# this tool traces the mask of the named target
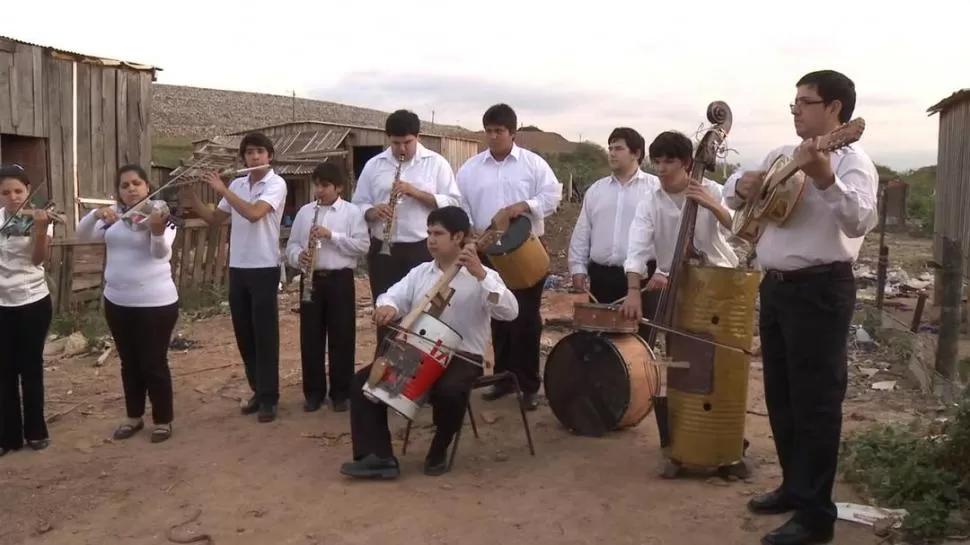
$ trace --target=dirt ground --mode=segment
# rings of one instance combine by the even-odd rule
[[[545,404],[529,416],[537,453],[531,458],[513,400],[489,404],[472,397],[481,436],[477,441],[466,427],[453,472],[437,478],[423,476],[420,466],[432,432],[428,410],[421,414],[407,455],[402,458],[404,476],[397,482],[352,482],[338,475],[339,465],[350,457],[349,416],[325,410],[311,414],[303,413],[299,369],[298,316],[290,311],[297,297],[290,291],[281,300],[281,403],[278,421],[266,425],[239,414],[238,404],[249,395],[227,315],[180,325],[179,332],[197,344],[187,351],[170,354],[176,393],[175,435],[165,444],[151,445],[145,432],[128,441],[114,442],[109,437],[124,415],[118,360],[112,356],[99,368],[92,357],[48,362],[46,375],[52,446],[44,452],[17,452],[0,459],[0,543],[6,545],[149,545],[207,533],[218,545],[317,544],[378,544],[392,540],[398,545],[526,543],[537,545],[593,544],[749,544],[783,521],[784,517],[751,517],[744,508],[749,496],[776,486],[780,478],[763,403],[760,361],[752,362],[747,435],[755,474],[746,482],[704,477],[662,480],[657,473],[662,461],[652,415],[638,426],[600,439],[575,437],[562,429]],[[876,392],[857,384],[851,388],[845,407],[846,429],[877,421],[900,421],[914,415],[913,397],[905,392]],[[366,278],[358,281],[358,365],[364,365],[374,343]],[[867,527],[839,522],[836,542],[864,545],[880,543]],[[545,319],[569,318],[573,296],[548,290],[543,311]],[[563,231],[571,222],[552,226],[554,268],[562,272]],[[546,352],[566,331],[547,328],[544,341]],[[399,449],[405,420],[393,416],[391,424]],[[838,501],[859,501],[841,484]],[[196,516],[194,520],[169,533],[169,529]]]

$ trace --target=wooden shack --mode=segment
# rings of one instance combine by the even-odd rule
[[[961,242],[964,261],[964,275],[970,271],[970,200],[970,87],[956,92],[928,109],[928,115],[939,114],[939,132],[934,228],[934,261],[942,263],[942,241],[944,236]],[[940,271],[937,270],[936,286],[940,285]]]
[[[119,164],[134,163],[148,166],[151,159],[151,136],[150,132],[151,86],[159,69],[151,66],[90,56],[0,36],[0,162],[17,162],[24,166],[32,180],[41,183],[40,193],[54,201],[68,218],[66,228],[54,229],[58,238],[73,234],[79,213],[76,197],[103,198],[114,194],[114,179]]]
[[[325,161],[340,160],[351,182],[345,197],[350,199],[357,178],[367,161],[383,151],[388,143],[383,128],[359,126],[317,121],[302,121],[249,129],[193,142],[193,156],[183,161],[183,166],[171,172],[173,176],[181,174],[186,167],[196,164],[224,167],[231,166],[242,167],[238,157],[238,147],[243,137],[249,132],[261,132],[273,140],[275,150],[274,169],[288,182],[288,195],[284,213],[284,224],[293,219],[298,209],[312,199],[309,177],[317,163]],[[420,134],[420,142],[427,148],[441,154],[456,171],[466,160],[480,152],[480,142],[476,140],[431,134]],[[201,184],[197,189],[205,202],[215,203],[217,197],[208,186]]]

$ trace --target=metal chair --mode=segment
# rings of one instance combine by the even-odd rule
[[[513,373],[507,371],[492,375],[480,377],[474,382],[471,391],[490,386],[506,383],[511,385],[516,395],[530,454],[535,457],[535,451],[528,420],[523,401],[523,395],[517,379]],[[462,433],[463,426],[456,432],[448,462],[448,470],[452,468]],[[480,439],[471,404],[471,395],[466,410],[475,438]],[[409,420],[405,431],[404,442],[402,448],[402,455],[406,455],[412,424]]]

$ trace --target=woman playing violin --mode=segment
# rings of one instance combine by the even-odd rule
[[[147,395],[151,402],[154,427],[150,438],[153,443],[165,441],[171,436],[174,415],[172,382],[167,356],[171,336],[179,314],[178,295],[170,269],[171,248],[176,234],[166,207],[142,202],[152,191],[145,170],[137,165],[125,165],[119,171],[116,182],[118,204],[91,211],[79,222],[76,236],[82,240],[104,240],[106,247],[104,302],[105,316],[121,361],[121,373],[128,419],[113,432],[116,440],[128,439],[143,429]],[[125,211],[133,207],[140,209],[145,206],[151,211],[144,221],[148,227],[124,218]]]
[[[43,265],[47,257],[53,230],[48,213],[42,210],[25,210],[31,191],[30,181],[23,168],[18,165],[0,166],[0,225],[4,225],[0,239],[0,456],[23,448],[25,442],[34,450],[46,449],[50,443],[44,412],[43,351],[52,316],[52,304]]]

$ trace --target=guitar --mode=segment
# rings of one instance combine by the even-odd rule
[[[742,208],[736,211],[732,224],[732,234],[752,244],[756,244],[768,223],[774,223],[780,227],[784,225],[802,198],[806,184],[806,177],[801,168],[807,164],[795,156],[781,155],[773,161],[766,172],[764,181],[759,191],[746,200]],[[865,129],[865,120],[857,117],[815,140],[816,149],[823,152],[833,151],[849,145],[859,140]]]

